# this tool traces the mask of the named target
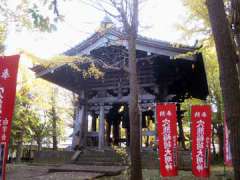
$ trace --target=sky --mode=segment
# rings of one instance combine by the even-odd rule
[[[64,15],[65,19],[63,23],[57,24],[57,31],[50,33],[43,33],[27,31],[16,32],[14,28],[10,26],[6,43],[6,50],[5,55],[14,54],[18,52],[18,49],[24,49],[42,58],[47,58],[61,53],[69,49],[84,40],[96,31],[105,15],[104,13],[81,2],[81,0],[73,0],[69,1],[59,1],[59,7],[60,13]],[[139,34],[152,38],[172,42],[181,42],[182,35],[176,28],[176,24],[183,21],[186,11],[181,2],[181,0],[148,0],[141,8],[139,17],[140,25]],[[8,0],[14,4],[14,0]]]

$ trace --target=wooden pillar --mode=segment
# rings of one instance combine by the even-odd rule
[[[110,139],[111,131],[111,124],[109,120],[106,120],[106,145],[109,146],[110,146],[111,142],[111,137]]]
[[[77,108],[76,106],[75,118],[74,123],[73,135],[72,144],[72,149],[76,149],[74,148],[79,144],[80,138],[80,131],[83,118],[83,115],[84,107],[79,107],[79,104]]]
[[[73,134],[72,147],[74,150],[77,146],[78,149],[83,147],[86,146],[86,141],[88,129],[87,109],[85,95],[84,91],[82,91],[80,95],[80,97],[77,110],[76,111],[76,117],[74,123],[74,129]]]
[[[156,107],[157,105],[156,102],[153,110],[154,112],[155,126],[155,145],[158,146],[158,136],[157,123],[157,118]]]
[[[72,149],[73,151],[78,143],[79,139],[79,132],[80,116],[80,112],[79,105],[78,103],[77,107],[74,108],[75,113],[74,111],[75,118],[73,124],[73,128],[72,143]]]
[[[85,102],[83,108],[84,106],[83,113],[83,123],[82,128],[83,126],[82,130],[82,134],[80,143],[80,147],[84,147],[87,146],[88,130],[88,110],[87,101],[85,98]]]
[[[80,98],[81,109],[81,113],[79,133],[79,147],[81,148],[86,146],[87,144],[87,140],[88,126],[88,122],[87,105],[87,99],[85,95],[85,91],[82,91]]]
[[[113,144],[115,145],[119,145],[119,134],[120,136],[119,131],[120,131],[119,126],[120,123],[118,123],[119,120],[118,119],[120,117],[117,117],[117,119],[115,119],[113,123]]]
[[[140,104],[139,107],[139,111],[140,119],[139,117],[140,123],[140,150],[142,150],[142,140],[143,138],[142,133],[143,135],[142,130],[142,120],[143,122],[142,117],[143,117],[142,114],[142,109]]]
[[[98,147],[99,149],[103,149],[103,148],[105,144],[105,126],[104,111],[104,106],[102,103],[100,106],[99,122],[99,142]]]
[[[96,124],[97,116],[94,112],[94,114],[92,114],[92,131],[95,132],[96,132]]]
[[[95,134],[96,132],[97,118],[98,117],[96,113],[95,115],[95,112],[92,112],[91,116],[92,115],[91,133],[91,134]],[[91,136],[91,140],[90,143],[91,141],[91,146],[97,146],[98,145],[97,142],[98,137],[96,136],[92,137],[94,136]]]

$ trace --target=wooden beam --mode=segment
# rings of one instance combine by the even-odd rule
[[[104,106],[102,103],[100,106],[99,124],[99,139],[98,137],[99,141],[98,144],[98,148],[101,150],[103,150],[103,148],[105,144],[105,125],[104,110]]]
[[[124,96],[120,98],[119,97],[115,97],[111,96],[112,97],[95,97],[89,100],[88,102],[91,103],[111,103],[126,102],[126,103],[129,102],[130,97],[128,96]],[[155,101],[155,96],[148,94],[144,94],[146,95],[141,95],[139,96],[142,101]]]
[[[93,91],[106,90],[114,90],[119,88],[116,86],[106,86],[103,84],[102,86],[90,87],[90,91],[93,90]],[[143,87],[154,87],[157,85],[154,83],[150,83],[148,80],[148,83],[141,84],[140,86]],[[122,85],[121,88],[129,88],[129,85]]]

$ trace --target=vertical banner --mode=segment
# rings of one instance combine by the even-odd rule
[[[162,176],[177,176],[177,134],[176,109],[176,105],[172,103],[170,104],[157,104],[156,109],[157,116],[158,134],[158,143],[160,163],[160,171]]]
[[[11,131],[11,124],[14,108],[15,99],[16,93],[16,84],[18,67],[19,59],[19,55],[14,55],[16,56],[0,56],[0,161],[1,165],[0,174],[0,180],[5,180],[6,176],[6,162],[8,158],[8,145],[10,137]]]
[[[229,136],[229,131],[226,121],[226,117],[225,115],[224,122],[224,161],[225,165],[230,166],[232,165],[232,156],[230,147]]]
[[[211,142],[211,106],[207,105],[194,105],[196,106],[192,106],[191,112],[192,128],[192,171],[195,176],[200,177],[208,177],[210,173],[209,174],[210,168],[210,160],[211,148],[210,150]]]

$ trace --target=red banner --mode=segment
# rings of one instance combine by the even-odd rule
[[[1,143],[0,150],[0,162],[2,167],[0,169],[0,178],[1,180],[5,180],[6,160],[7,162],[8,156],[8,145],[10,137],[11,129],[11,124],[14,108],[15,99],[16,91],[16,84],[18,67],[19,59],[19,55],[14,55],[16,56],[1,56],[0,59],[0,145]]]
[[[211,138],[211,106],[207,105],[194,105],[196,106],[192,106],[191,114],[192,124],[192,171],[195,176],[200,177],[208,177],[210,173],[210,158],[211,150],[210,152]]]
[[[230,147],[229,136],[229,131],[226,121],[226,117],[225,115],[224,122],[224,161],[225,165],[230,166],[232,166],[232,156]]]
[[[162,176],[177,176],[177,134],[176,109],[176,105],[172,103],[173,104],[157,104],[156,109],[157,116],[158,134],[158,140],[159,144],[158,145],[159,149],[160,167],[160,171]]]

